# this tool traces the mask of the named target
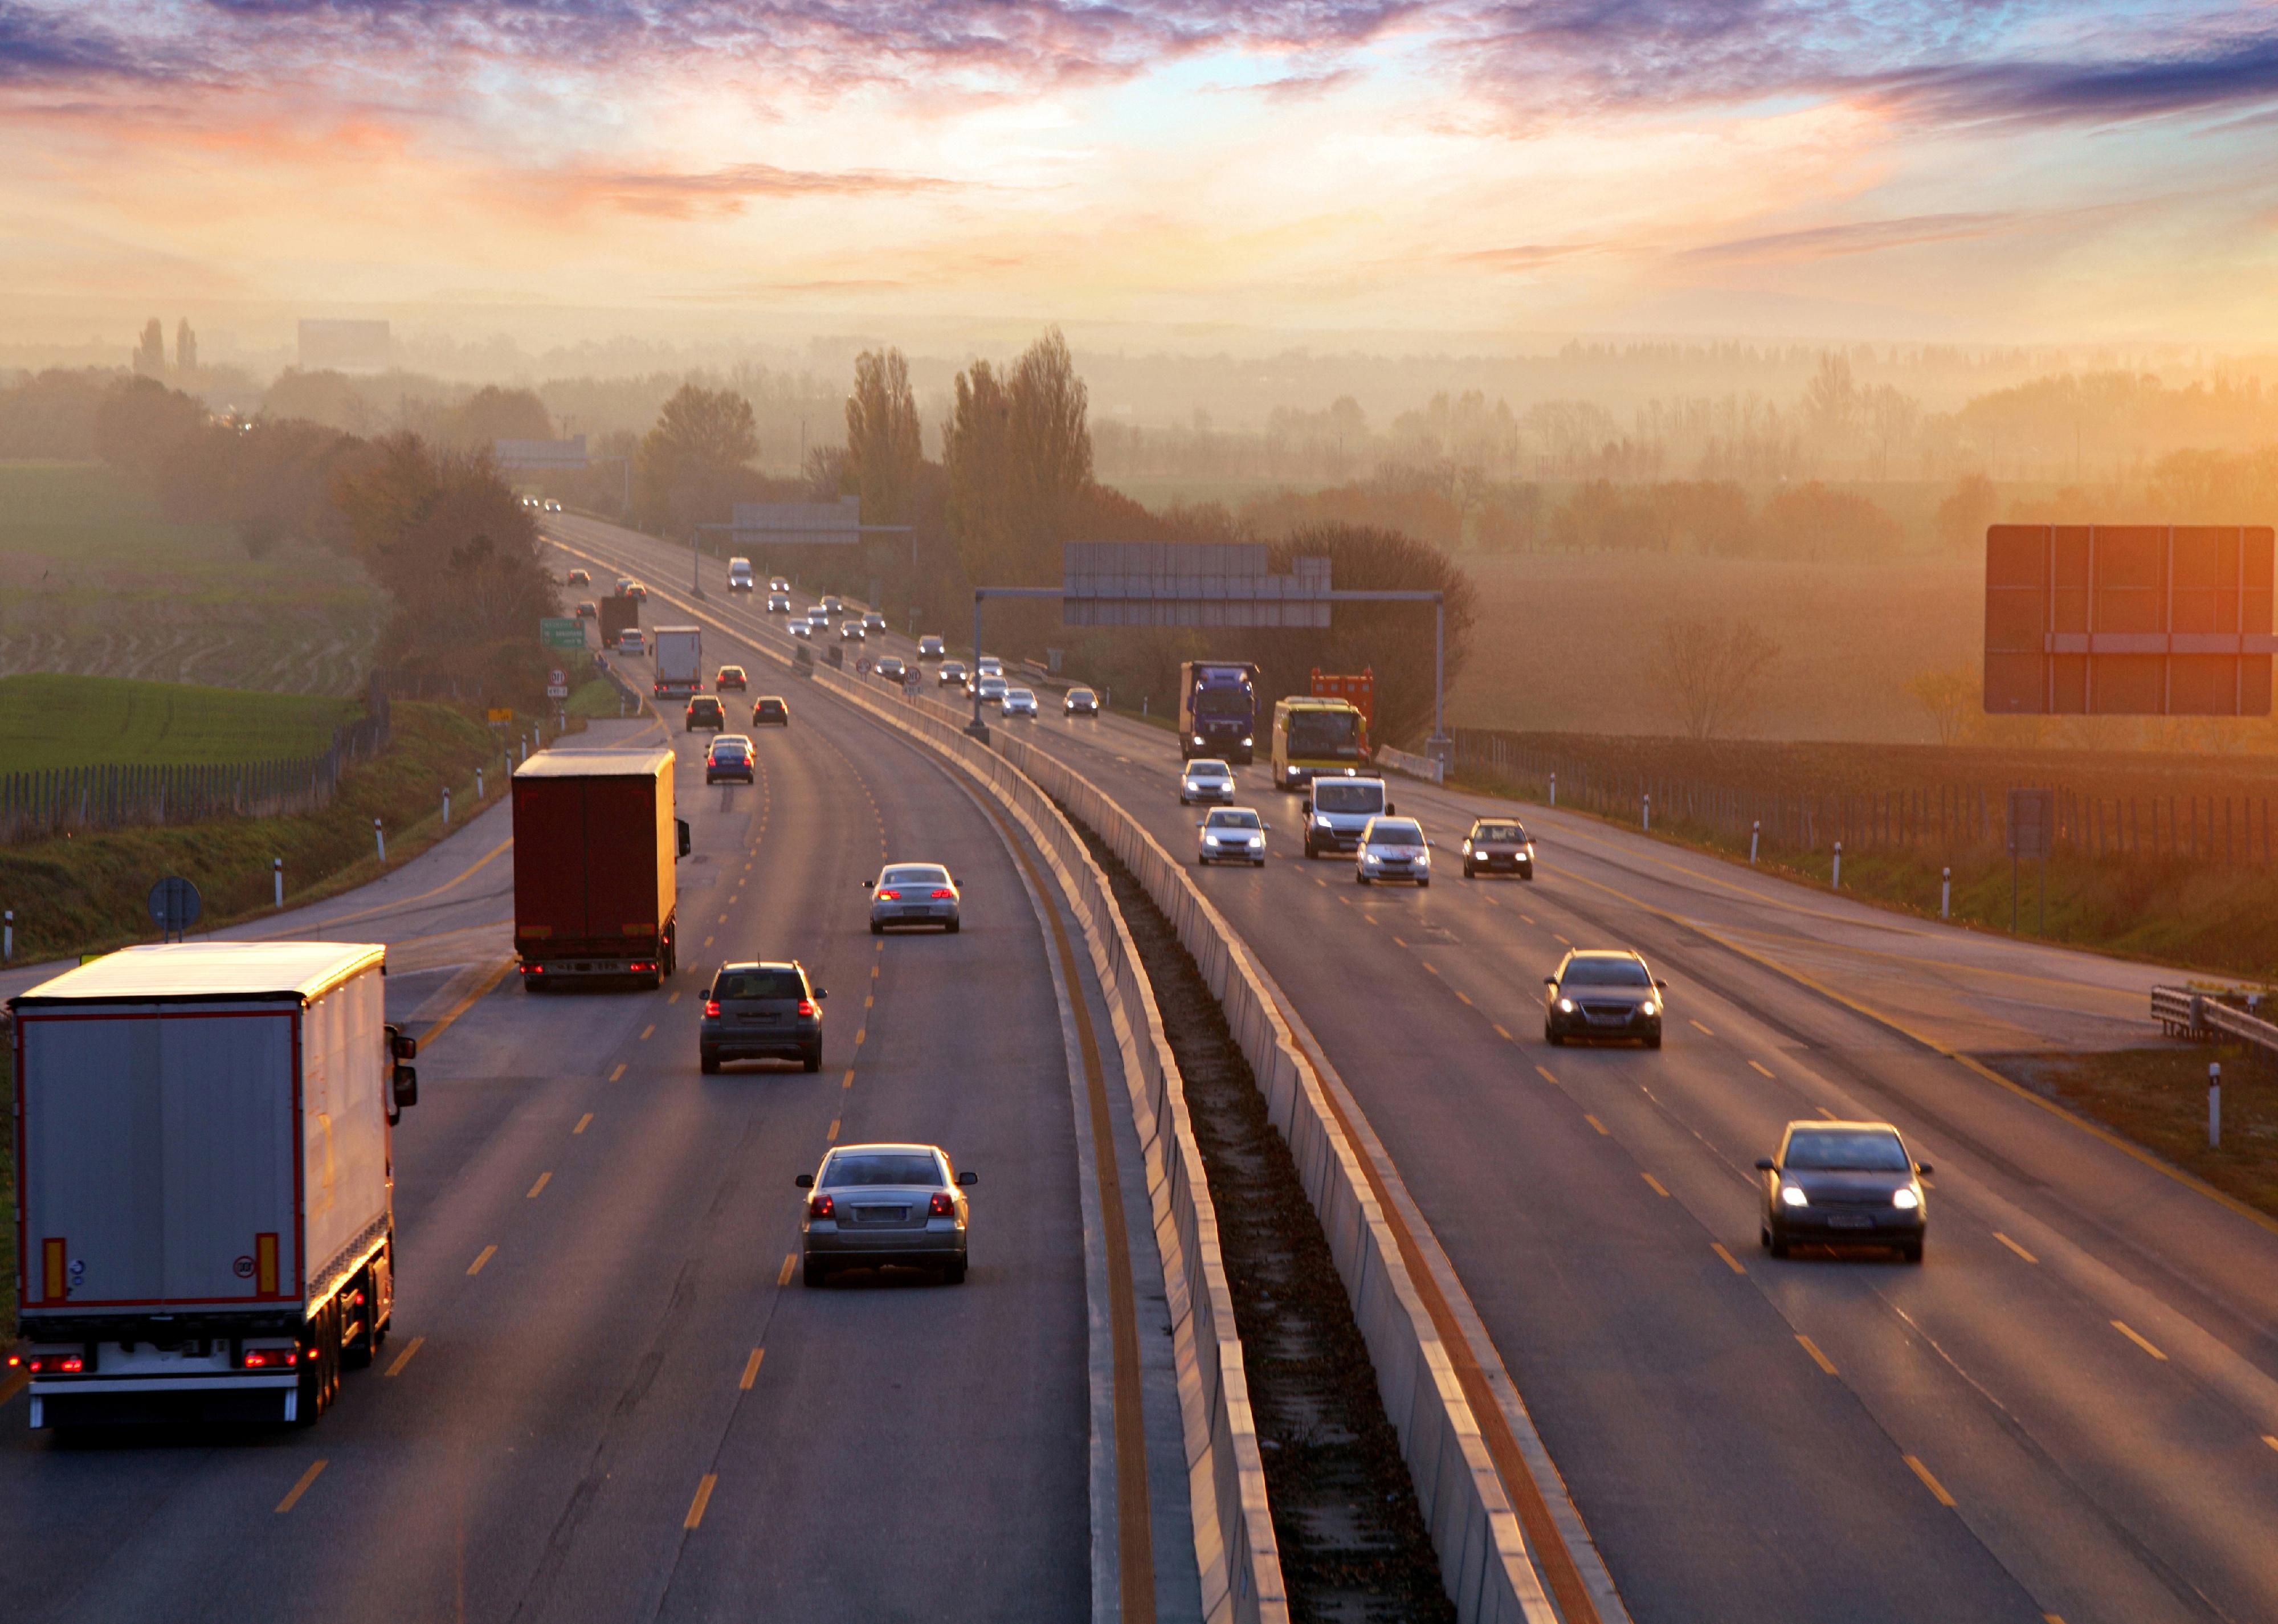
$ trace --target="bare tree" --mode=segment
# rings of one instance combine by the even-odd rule
[[[1754,711],[1778,654],[1777,647],[1752,623],[1673,618],[1662,623],[1657,643],[1647,662],[1647,674],[1688,738],[1712,739],[1738,728]]]
[[[1953,746],[1962,739],[1972,715],[1981,704],[1981,681],[1977,673],[1963,667],[1949,670],[1919,671],[1905,684],[1906,692],[1918,701],[1933,720],[1941,746]]]

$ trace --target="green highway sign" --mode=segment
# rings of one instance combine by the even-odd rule
[[[583,622],[574,617],[541,617],[539,624],[541,645],[549,647],[583,648],[587,645]]]

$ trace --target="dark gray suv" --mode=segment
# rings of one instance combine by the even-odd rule
[[[796,961],[732,963],[722,965],[707,993],[699,1027],[699,1062],[704,1074],[715,1074],[724,1061],[773,1059],[799,1061],[810,1074],[820,1069],[822,1045],[822,989],[812,987],[802,966]]]
[[[1569,951],[1554,974],[1545,977],[1545,1040],[1555,1046],[1574,1038],[1640,1040],[1648,1048],[1660,1049],[1663,1039],[1665,984],[1655,980],[1641,956],[1629,950],[1581,950]]]

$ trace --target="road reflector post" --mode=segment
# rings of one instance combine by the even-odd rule
[[[1757,862],[1761,828],[1761,820],[1752,820],[1751,837],[1749,854],[1749,862],[1752,866]]]
[[[1647,832],[1650,831],[1651,798],[1648,792],[1641,796],[1641,831]]]
[[[282,857],[279,854],[273,860],[274,905],[277,908],[281,909],[283,905]]]
[[[450,822],[451,793],[448,786],[445,785],[441,791],[442,807],[442,826],[447,831]]]
[[[11,908],[0,913],[0,961],[12,961],[13,912]]]
[[[1555,808],[1557,803],[1557,774],[1554,771],[1549,775],[1548,790],[1548,804]]]
[[[478,766],[475,770],[477,781],[477,790],[478,805],[485,797],[483,767]]]
[[[2221,1065],[2216,1062],[2210,1062],[2208,1069],[2208,1141],[2210,1149],[2219,1148],[2221,1141]]]
[[[384,867],[386,862],[386,853],[384,834],[380,819],[375,816],[372,825],[375,838],[378,862]]]
[[[1949,866],[1941,868],[1941,896],[1940,916],[1942,920],[1950,917],[1951,869]]]
[[[1831,888],[1840,889],[1840,871],[1842,854],[1842,843],[1838,839],[1833,846],[1833,852]]]

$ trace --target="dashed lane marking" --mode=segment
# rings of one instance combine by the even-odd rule
[[[1713,1030],[1698,1021],[1688,1018],[1688,1023],[1705,1036],[1714,1038],[1716,1035]]]
[[[1711,1242],[1712,1249],[1722,1260],[1736,1274],[1744,1275],[1747,1272],[1745,1267],[1720,1243]]]
[[[1468,1007],[1472,1006],[1472,1000],[1465,993],[1459,990],[1453,990],[1456,997],[1463,1003]]]
[[[486,1245],[466,1270],[467,1275],[471,1276],[478,1275],[495,1254],[499,1247],[494,1245]]]
[[[827,1134],[827,1142],[835,1144],[839,1135],[842,1119],[834,1119],[830,1122]]]
[[[551,1179],[551,1170],[542,1172],[526,1194],[526,1199],[534,1199],[542,1192]]]
[[[1665,1199],[1670,1198],[1670,1192],[1651,1173],[1640,1171],[1640,1176],[1655,1191],[1658,1195]]]
[[[2038,1264],[2037,1256],[2004,1233],[1995,1230],[1994,1237],[2020,1258],[2029,1263]]]
[[[1537,1063],[1535,1069],[1538,1074],[1548,1083],[1556,1085],[1558,1080],[1548,1069]]]
[[[703,1476],[698,1487],[684,1522],[684,1530],[692,1531],[699,1528],[716,1482],[716,1474],[707,1473]]]
[[[386,1377],[394,1377],[399,1375],[424,1344],[424,1336],[413,1337],[403,1348],[384,1373]]]
[[[328,1463],[327,1459],[320,1458],[314,1461],[276,1506],[276,1513],[288,1513],[324,1470]]]
[[[572,1130],[573,1135],[582,1134],[593,1119],[593,1113],[588,1112],[583,1115]]]
[[[1586,1113],[1585,1119],[1599,1135],[1609,1137],[1609,1131],[1600,1121],[1593,1115]]]
[[[677,1003],[682,995],[682,991],[677,990],[671,993],[667,1001],[669,1006]]]
[[[797,1254],[787,1254],[779,1271],[778,1279],[779,1287],[788,1285],[797,1264]]]
[[[626,1063],[619,1062],[613,1069],[607,1080],[612,1084],[621,1079],[626,1069]]]
[[[1494,1028],[1497,1034],[1507,1041],[1516,1042],[1517,1040],[1508,1030],[1496,1023]]]
[[[1553,932],[1554,938],[1563,946],[1571,947],[1572,945],[1569,939],[1559,934]]]
[[[644,1029],[640,1035],[640,1040],[646,1041],[652,1036],[655,1029],[654,1024],[650,1024]]]
[[[1924,1464],[1915,1456],[1909,1454],[1903,1457],[1904,1460],[1934,1497],[1942,1505],[1951,1508],[1956,1505],[1956,1501]]]
[[[1750,1068],[1767,1078],[1773,1078],[1775,1074],[1759,1062],[1751,1059],[1748,1062]]]
[[[2157,1360],[2164,1362],[2167,1360],[2167,1355],[2146,1338],[2120,1320],[2114,1319],[2109,1322],[2124,1336]]]
[[[751,1351],[738,1383],[738,1390],[748,1391],[753,1388],[761,1368],[764,1354],[764,1348],[755,1346]]]
[[[1798,1333],[1796,1339],[1816,1364],[1827,1375],[1832,1376],[1838,1375],[1837,1367],[1808,1336]]]

